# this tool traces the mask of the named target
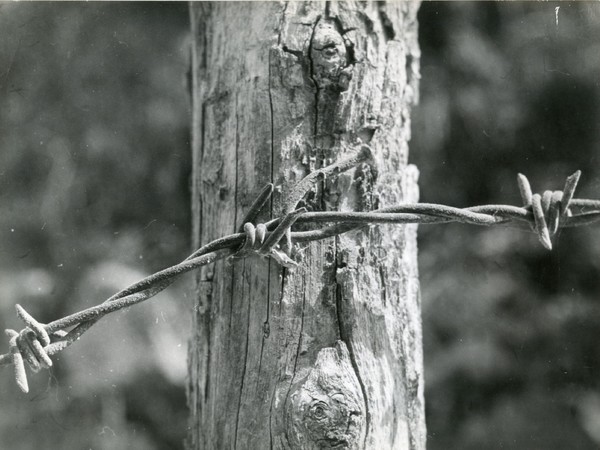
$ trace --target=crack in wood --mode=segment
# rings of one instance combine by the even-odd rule
[[[388,41],[395,39],[395,35],[396,35],[393,24],[387,14],[386,9],[386,2],[382,1],[378,1],[377,6],[378,12],[384,36]]]
[[[372,159],[353,173],[320,182],[308,205],[327,210],[345,210],[360,202],[360,209],[371,210],[380,197],[383,204],[394,197],[406,154],[407,106],[405,102],[404,67],[409,81],[416,80],[418,57],[408,40],[405,49],[399,43],[407,29],[395,4],[387,5],[383,16],[373,2],[337,3],[286,3],[241,3],[233,9],[214,3],[205,29],[196,28],[195,45],[206,50],[195,55],[199,68],[207,58],[202,80],[195,76],[196,140],[194,144],[200,174],[194,182],[198,197],[196,223],[203,214],[206,222],[196,235],[206,238],[231,224],[232,211],[219,209],[218,190],[223,187],[227,202],[244,203],[243,195],[267,180],[278,186],[270,205],[271,218],[285,203],[295,184],[311,171],[340,159],[365,142],[374,149]],[[214,299],[206,313],[196,317],[204,342],[197,341],[190,374],[198,379],[190,394],[195,395],[193,448],[325,448],[388,448],[392,445],[423,449],[419,425],[408,433],[404,409],[415,409],[414,422],[420,421],[418,407],[412,404],[420,383],[403,379],[414,376],[415,366],[402,367],[397,358],[412,358],[414,338],[395,329],[384,317],[398,312],[400,300],[409,302],[404,314],[413,315],[412,299],[394,291],[396,267],[372,266],[389,248],[390,260],[401,250],[396,240],[411,237],[383,233],[364,240],[344,237],[312,245],[299,255],[306,272],[291,274],[274,266],[243,265],[251,288],[239,284],[241,265],[234,269],[218,263],[214,279]],[[334,380],[333,372],[347,377],[340,395],[323,380]],[[389,42],[382,29],[386,16],[396,27],[396,41]],[[345,69],[352,70],[355,78],[344,93],[340,79]],[[237,107],[218,97],[228,90],[236,93]],[[243,289],[242,298],[235,297],[228,306],[226,298],[235,290]],[[318,37],[327,27],[331,40]],[[405,339],[403,347],[394,347],[399,336]],[[415,326],[411,315],[403,326]],[[411,252],[402,264],[411,264]],[[415,56],[404,61],[404,52]],[[401,390],[410,389],[410,400]],[[252,27],[245,26],[251,13]],[[363,248],[368,242],[377,249]],[[359,269],[360,259],[367,265]],[[391,110],[401,115],[401,122]]]
[[[336,308],[340,339],[346,346],[349,353],[350,360],[354,372],[359,384],[365,411],[365,429],[363,441],[363,447],[366,447],[366,443],[368,436],[371,418],[369,407],[369,403],[368,394],[360,373],[356,360],[356,356],[354,352],[351,339],[347,332],[343,315],[342,308],[343,302],[341,285],[337,280],[337,274],[341,267],[339,265],[336,270]]]

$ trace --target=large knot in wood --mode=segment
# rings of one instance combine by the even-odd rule
[[[344,342],[338,341],[334,347],[320,350],[314,367],[305,379],[294,387],[287,401],[286,416],[286,434],[291,448],[302,449],[341,448],[346,449],[358,448],[364,437],[365,428],[364,397],[358,380],[352,366],[348,350]]]
[[[331,88],[343,91],[347,89],[352,75],[352,66],[349,66],[349,61],[347,48],[343,36],[337,31],[334,21],[321,20],[316,24],[311,43],[310,52],[310,56],[312,64],[312,77],[319,88]]]

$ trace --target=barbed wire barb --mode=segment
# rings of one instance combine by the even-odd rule
[[[533,194],[529,181],[525,175],[518,173],[517,182],[523,206],[501,205],[485,205],[463,208],[427,203],[393,205],[368,212],[338,211],[308,211],[306,207],[298,208],[298,204],[315,186],[322,177],[338,175],[357,166],[371,158],[371,149],[363,144],[358,151],[339,161],[311,173],[293,187],[284,202],[284,216],[261,223],[255,223],[261,211],[270,199],[275,187],[270,182],[260,192],[246,214],[236,233],[215,240],[199,248],[181,262],[151,275],[118,292],[102,303],[45,324],[40,323],[20,305],[16,305],[17,316],[26,326],[21,332],[10,329],[4,330],[9,339],[9,352],[0,356],[0,366],[13,365],[16,383],[23,392],[28,392],[29,388],[24,361],[33,372],[52,366],[51,356],[65,349],[77,340],[99,320],[106,315],[142,302],[154,296],[169,286],[182,274],[222,259],[234,260],[253,256],[270,257],[285,267],[294,267],[298,265],[291,255],[292,245],[324,239],[377,224],[439,224],[453,222],[482,226],[518,223],[531,227],[546,250],[551,250],[558,233],[562,228],[588,225],[600,220],[600,200],[577,199],[573,196],[582,172],[577,171],[566,179],[563,191],[547,191],[542,194]],[[301,232],[292,229],[295,224],[302,224],[304,228]]]

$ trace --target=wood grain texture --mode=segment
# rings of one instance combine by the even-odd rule
[[[283,269],[273,261],[254,257],[231,261],[220,261],[199,271],[190,353],[189,403],[191,411],[189,449],[331,448],[425,449],[420,311],[416,254],[416,225],[374,227],[293,249],[300,268]],[[364,143],[372,147],[372,157],[344,175],[321,181],[300,204],[314,209],[363,211],[396,203],[418,201],[417,170],[407,164],[411,106],[416,100],[419,60],[416,17],[418,3],[332,2],[229,2],[220,3],[192,3],[193,57],[194,246],[235,231],[255,196],[268,181],[276,185],[272,203],[259,218],[265,221],[297,206],[293,186],[309,173],[358,150]]]

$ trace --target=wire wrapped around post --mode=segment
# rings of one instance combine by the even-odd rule
[[[578,171],[566,179],[563,191],[546,191],[541,195],[532,193],[530,183],[524,175],[518,174],[518,184],[523,203],[521,207],[508,205],[486,205],[462,208],[426,203],[403,204],[366,212],[311,211],[296,206],[322,176],[333,176],[353,168],[372,156],[369,147],[363,144],[359,151],[340,161],[311,173],[295,186],[284,216],[261,224],[255,222],[261,210],[267,203],[274,190],[272,183],[264,187],[239,226],[239,232],[210,242],[194,252],[183,261],[149,276],[117,293],[102,303],[46,324],[39,323],[21,305],[16,305],[17,317],[26,325],[20,332],[10,329],[5,331],[9,339],[9,352],[0,356],[0,365],[13,365],[16,383],[23,392],[29,391],[25,365],[35,372],[52,366],[51,356],[67,348],[105,315],[142,302],[154,296],[169,286],[182,274],[224,258],[246,258],[254,256],[272,258],[282,265],[291,268],[296,267],[293,245],[323,239],[376,224],[436,224],[453,222],[483,226],[517,223],[527,225],[534,231],[545,248],[551,250],[559,229],[587,225],[600,220],[600,200],[574,199],[574,193],[582,172]],[[293,224],[303,224],[309,230],[297,231],[292,230]],[[285,236],[287,245],[279,245]]]

